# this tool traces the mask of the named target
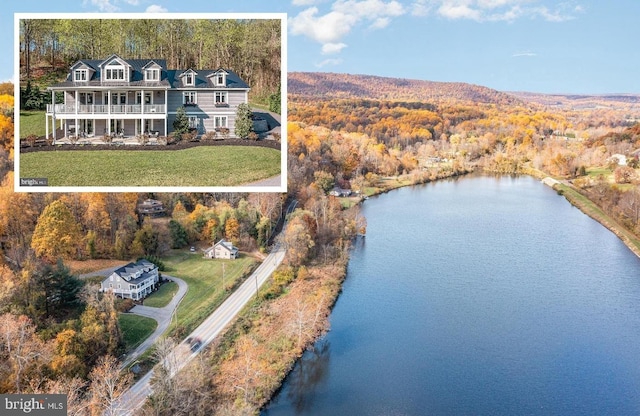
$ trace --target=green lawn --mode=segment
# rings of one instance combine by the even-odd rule
[[[609,169],[605,167],[595,167],[591,168],[588,168],[587,171],[588,176],[592,177],[596,177],[601,175],[605,177],[605,178],[609,178],[612,176],[613,172]]]
[[[120,327],[122,332],[125,345],[127,351],[134,349],[154,332],[157,326],[157,322],[151,318],[125,313],[121,313],[118,318]]]
[[[46,132],[45,127],[45,111],[20,111],[20,138],[24,138],[29,135],[34,134],[38,136],[45,136]]]
[[[201,146],[193,148],[172,151],[164,150],[136,150],[48,151],[20,154],[20,177],[30,177],[47,178],[49,186],[236,186],[268,178],[280,174],[281,151],[269,148],[245,146]]]
[[[235,260],[206,259],[199,255],[186,252],[182,250],[175,250],[169,256],[161,258],[166,266],[165,273],[185,280],[189,287],[187,293],[180,304],[177,313],[178,328],[173,323],[169,331],[179,338],[186,335],[194,329],[223,302],[230,292],[222,290],[222,264],[225,264],[224,283],[226,287],[230,288],[240,280],[242,276],[249,274],[257,265],[257,261],[253,258],[242,256]]]
[[[173,296],[177,293],[178,289],[177,283],[173,282],[162,284],[159,289],[144,299],[143,304],[146,306],[152,307],[161,308],[167,305],[172,300]]]

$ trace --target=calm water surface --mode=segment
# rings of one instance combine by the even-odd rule
[[[362,207],[368,221],[368,235],[353,248],[344,289],[331,316],[331,330],[298,364],[263,415],[640,415],[640,261],[613,234],[575,208],[549,188],[529,177],[485,177],[481,176],[402,189],[369,200]]]

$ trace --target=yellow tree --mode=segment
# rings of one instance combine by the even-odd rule
[[[37,256],[43,257],[53,261],[59,258],[70,259],[76,252],[81,239],[81,235],[79,225],[75,220],[71,212],[65,204],[61,200],[56,200],[47,206],[39,217],[32,237],[31,246],[34,250]]]
[[[234,244],[238,244],[240,232],[239,222],[236,218],[230,217],[225,223],[225,237]]]

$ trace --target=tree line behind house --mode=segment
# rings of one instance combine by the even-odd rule
[[[279,93],[281,73],[281,22],[275,19],[234,20],[230,19],[24,19],[20,21],[20,79],[26,81],[37,79],[44,85],[63,80],[72,64],[81,59],[102,59],[115,53],[126,59],[166,59],[169,68],[184,69],[213,69],[224,68],[233,70],[251,86],[251,98],[257,101],[268,102],[270,95]]]

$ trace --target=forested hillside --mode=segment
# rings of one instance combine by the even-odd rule
[[[26,81],[52,71],[59,78],[65,76],[71,64],[80,59],[104,59],[115,53],[126,59],[140,59],[147,58],[166,59],[168,67],[174,69],[228,68],[236,72],[252,87],[252,95],[259,97],[277,92],[280,83],[281,37],[281,20],[258,19],[254,20],[160,19],[22,19],[20,26],[20,80]]]
[[[511,95],[481,86],[456,82],[438,82],[384,77],[367,75],[359,75],[328,73],[313,73],[292,72],[288,73],[288,93],[308,97],[337,98],[372,98],[384,100],[422,101],[437,102],[447,102],[456,101],[515,105],[522,104],[521,100]]]
[[[174,250],[188,252],[189,245],[206,245],[224,236],[246,252],[263,249],[288,197],[295,198],[298,206],[281,238],[288,249],[287,264],[275,273],[270,283],[226,335],[172,381],[155,379],[154,393],[143,415],[254,414],[269,398],[295,360],[328,325],[327,316],[343,279],[351,241],[366,230],[366,221],[354,205],[362,196],[396,187],[458,175],[473,170],[554,176],[566,182],[629,230],[640,235],[640,129],[634,120],[640,119],[638,110],[627,105],[579,109],[551,107],[478,86],[338,74],[294,74],[289,75],[288,194],[199,193],[107,194],[13,193],[13,123],[12,97],[0,95],[0,249],[0,323],[5,332],[0,343],[0,392],[76,392],[69,402],[75,414],[102,414],[106,401],[100,395],[103,381],[119,380],[117,361],[113,357],[122,353],[122,333],[116,318],[115,301],[78,282],[59,260],[75,264],[89,260],[134,259],[143,255],[162,259]],[[47,41],[27,41],[30,45],[46,45],[40,52],[30,48],[30,72],[54,67],[66,72],[65,64],[86,53],[106,54],[103,44],[47,47]],[[213,49],[185,48],[187,57],[172,57],[168,49],[174,32],[168,31],[166,39],[143,51],[163,53],[177,65],[215,64]],[[164,203],[168,216],[162,221],[138,218],[134,206],[150,195]],[[117,52],[134,58],[144,53],[123,43]],[[332,195],[335,186],[354,193],[349,199]],[[92,22],[99,30],[105,23]],[[111,378],[103,375],[112,367]],[[19,344],[17,334],[25,334]]]

